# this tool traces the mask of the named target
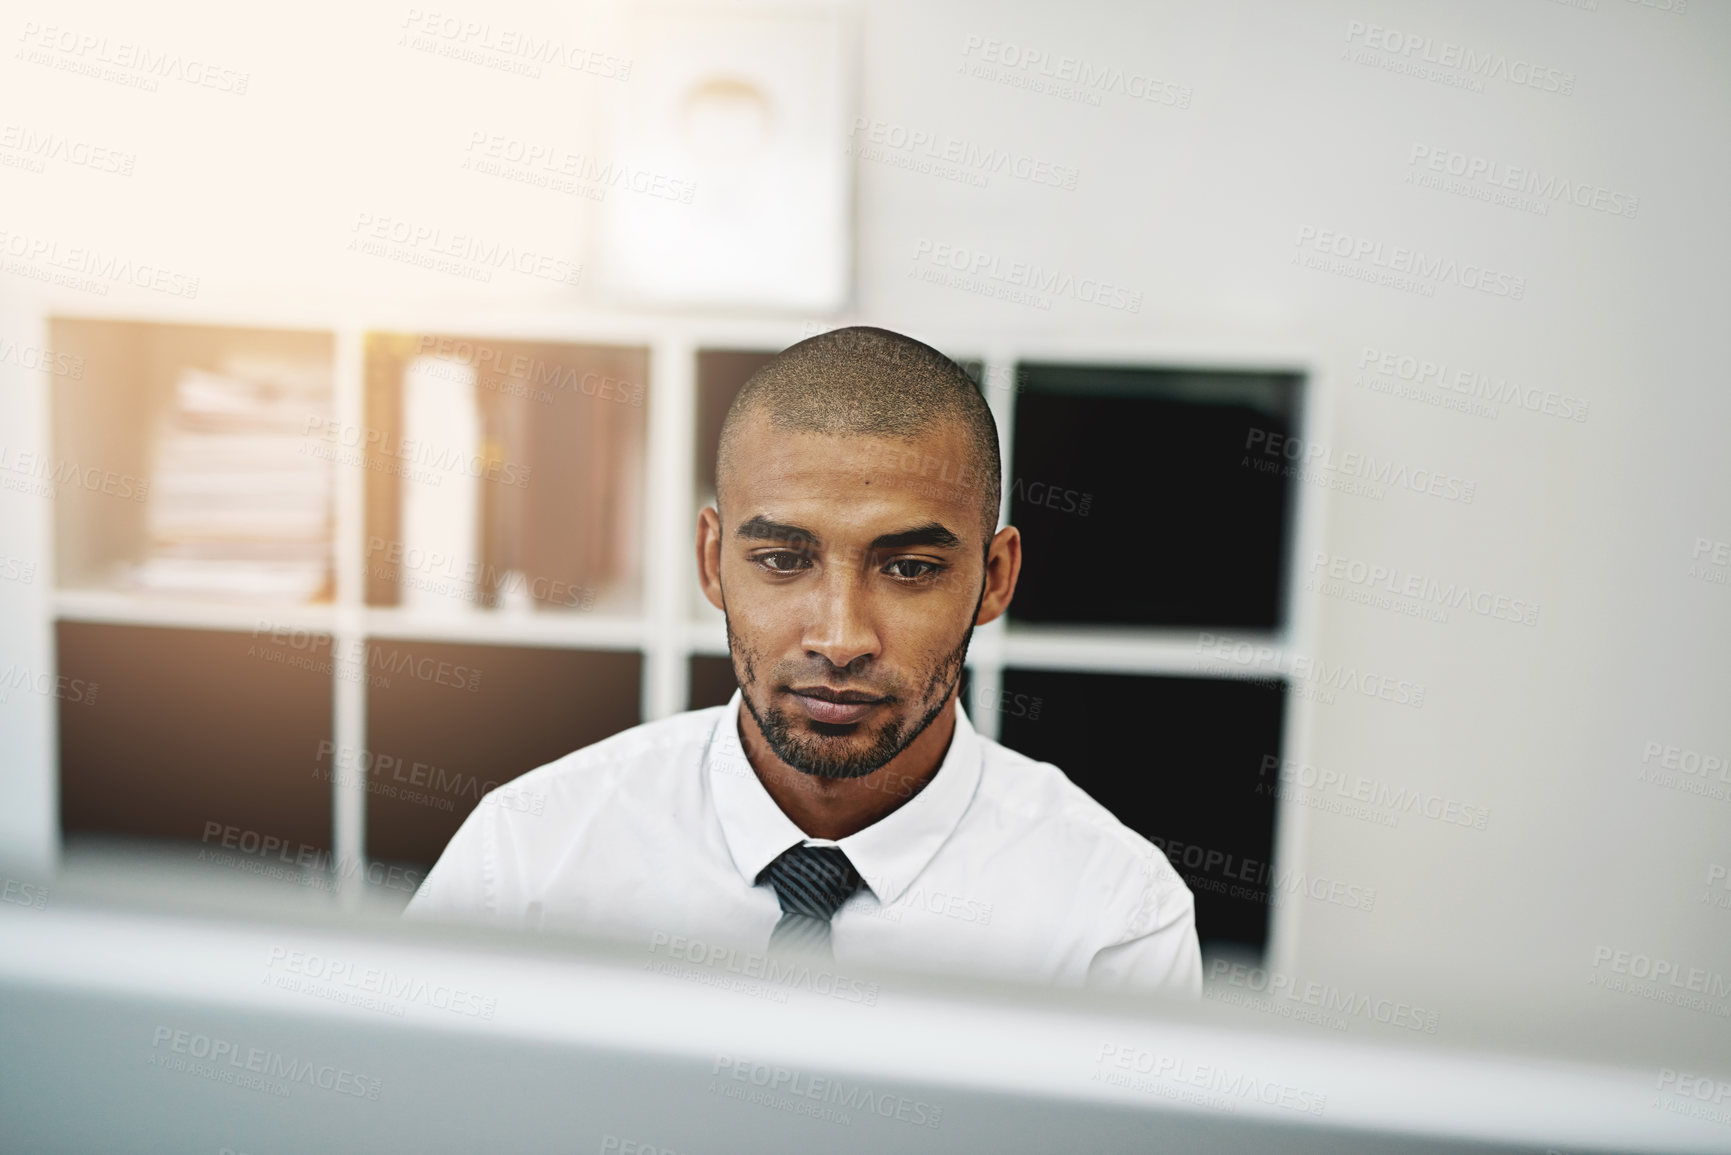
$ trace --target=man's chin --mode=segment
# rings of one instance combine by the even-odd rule
[[[865,722],[829,723],[802,717],[796,723],[800,736],[808,742],[842,745],[854,740],[863,741],[867,747],[870,743],[870,735]]]
[[[871,741],[857,734],[834,736],[817,733],[820,724],[808,724],[811,731],[783,744],[776,752],[783,761],[808,776],[825,779],[851,779],[864,777],[880,769],[900,751],[885,752]],[[856,731],[860,728],[856,724],[845,729]],[[825,730],[835,729],[824,725]]]
[[[788,765],[811,777],[826,779],[850,779],[864,777],[883,767],[901,751],[895,737],[896,726],[893,720],[869,729],[863,723],[829,724],[781,711],[771,711],[760,722],[760,729],[775,755]]]

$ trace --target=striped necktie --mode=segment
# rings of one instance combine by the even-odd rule
[[[795,845],[773,861],[759,874],[759,884],[767,879],[775,890],[783,915],[770,935],[769,952],[807,954],[833,960],[830,920],[835,912],[858,888],[862,879],[839,847]]]

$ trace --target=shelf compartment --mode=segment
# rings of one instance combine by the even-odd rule
[[[1011,520],[1024,534],[1024,565],[1010,617],[1015,622],[1273,631],[1284,625],[1289,543],[1294,521],[1293,486],[1283,470],[1252,467],[1288,464],[1278,456],[1247,457],[1247,445],[1281,444],[1297,430],[1303,377],[1287,373],[1022,363],[1018,367],[1008,499]],[[1078,565],[1075,558],[1109,557],[1108,566]]]
[[[367,702],[366,751],[336,749],[324,765],[348,777],[366,771],[367,854],[370,859],[431,866],[487,788],[504,784],[538,766],[640,723],[641,653],[611,652],[374,639],[366,645]]]
[[[319,484],[329,471],[298,452],[305,423],[329,420],[336,339],[331,332],[50,317],[51,347],[84,359],[85,374],[51,391],[52,458],[58,471],[75,467],[115,476],[114,485],[59,485],[55,516],[56,570],[61,584],[77,588],[129,589],[144,563],[170,566],[194,590],[227,579],[262,591],[289,576],[312,597],[330,596],[331,495]],[[165,436],[181,449],[172,469],[158,455]],[[204,399],[195,415],[178,408],[190,396]],[[180,392],[183,377],[196,385],[204,373],[203,386]],[[300,560],[284,561],[285,549]]]
[[[1286,698],[1284,682],[1255,683],[1214,678],[1155,677],[1011,669],[1003,670],[1001,691],[993,702],[976,702],[974,711],[996,710],[1003,744],[1030,757],[1053,764],[1127,826],[1160,845],[1181,847],[1167,856],[1195,894],[1198,930],[1206,953],[1244,951],[1260,956],[1267,945],[1270,905],[1266,896],[1274,855],[1277,775],[1263,771],[1267,756],[1280,757]],[[1185,862],[1186,847],[1204,848],[1195,868]]]
[[[94,698],[75,702],[69,692],[58,701],[61,762],[61,823],[67,833],[126,835],[204,843],[209,822],[280,839],[290,846],[331,847],[331,786],[315,775],[316,756],[332,732],[331,638],[303,631],[278,641],[241,632],[160,628],[63,621],[56,626],[59,675],[70,685],[95,685]]]
[[[365,428],[331,430],[350,467],[365,469],[364,601],[375,606],[398,606],[408,600],[454,607],[506,605],[580,609],[628,616],[641,611],[646,472],[648,350],[641,347],[575,344],[428,333],[372,333],[365,337]],[[478,487],[477,539],[453,556],[420,547],[404,523],[405,498],[412,486],[456,496],[458,486]],[[414,437],[404,399],[411,371],[445,381],[462,396],[473,395],[475,432],[467,438]]]
[[[693,654],[688,658],[688,698],[687,709],[693,710],[725,705],[738,687],[731,659],[725,655]]]

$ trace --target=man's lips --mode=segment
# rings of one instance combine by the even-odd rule
[[[819,686],[802,688],[790,688],[790,692],[809,715],[816,721],[831,724],[850,724],[860,720],[885,701],[882,697],[859,691],[838,691]]]

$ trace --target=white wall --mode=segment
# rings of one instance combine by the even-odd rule
[[[1638,779],[1646,743],[1731,753],[1731,587],[1688,576],[1696,540],[1731,541],[1730,405],[1725,390],[1727,124],[1731,15],[1694,0],[1680,14],[1634,0],[1393,3],[870,4],[863,12],[862,116],[1076,170],[1073,190],[997,174],[982,189],[868,158],[857,163],[857,316],[957,344],[1047,341],[1308,350],[1334,395],[1326,444],[1474,483],[1471,503],[1391,487],[1380,500],[1337,492],[1327,501],[1328,552],[1540,604],[1535,628],[1452,609],[1445,624],[1321,596],[1316,657],[1424,683],[1419,710],[1342,692],[1316,709],[1310,763],[1490,810],[1482,832],[1408,814],[1395,829],[1302,807],[1295,842],[1305,872],[1377,890],[1372,913],[1307,899],[1289,964],[1298,973],[1443,1008],[1453,1031],[1497,1032],[1519,1017],[1650,1036],[1654,1055],[1723,1030],[1721,1014],[1660,1005],[1591,987],[1595,948],[1607,945],[1731,977],[1731,911],[1701,903],[1711,865],[1731,863],[1731,796],[1703,797]],[[605,110],[625,86],[583,75],[520,78],[398,46],[407,6],[326,3],[245,18],[228,6],[55,5],[60,26],[207,59],[250,76],[244,96],[169,81],[152,94],[22,61],[0,73],[8,120],[136,154],[130,177],[51,162],[43,174],[0,168],[7,231],[120,253],[200,278],[196,302],[121,286],[104,299],[0,276],[0,298],[21,318],[42,304],[274,322],[420,323],[426,309],[516,329],[556,323],[585,297],[547,281],[506,273],[484,286],[344,251],[359,213],[392,215],[585,260],[592,242],[585,201],[461,171],[471,134],[499,132],[574,149],[601,148]],[[1584,422],[1503,406],[1493,421],[1353,384],[1367,345],[1587,400]],[[1415,145],[1475,155],[1640,199],[1633,219],[1553,200],[1545,216],[1408,183]],[[910,278],[924,240],[1141,292],[1135,314],[1061,298],[1044,310]],[[1299,266],[1303,229],[1328,230],[1522,278],[1519,301],[1442,282],[1427,296]],[[1490,78],[1477,92],[1361,63],[1359,23],[1457,44],[1570,85],[1567,94]],[[1183,108],[1108,90],[1095,106],[971,75],[992,41],[1119,71],[1139,90],[1150,76]],[[620,15],[553,4],[474,4],[460,15],[612,47],[627,37]],[[8,640],[33,634],[31,600],[6,599]]]

